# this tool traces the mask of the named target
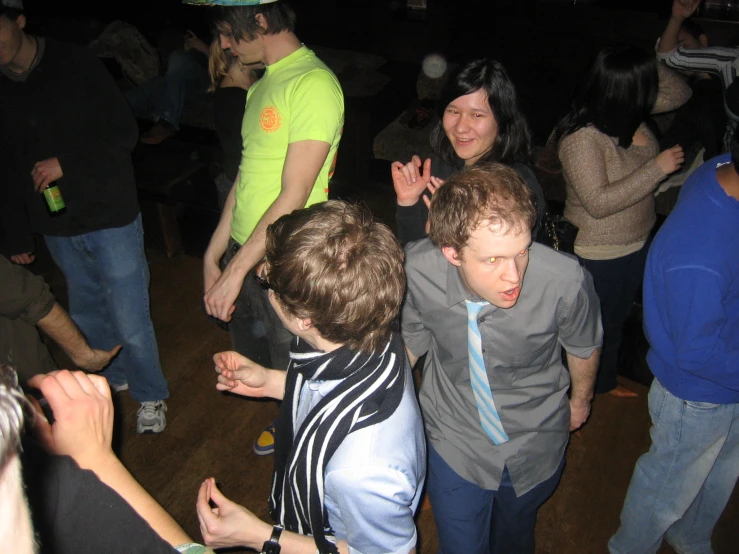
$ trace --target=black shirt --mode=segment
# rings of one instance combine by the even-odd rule
[[[222,171],[231,182],[235,180],[241,160],[243,145],[241,130],[246,101],[247,91],[240,87],[218,87],[214,94],[214,113],[215,125],[222,151]]]
[[[29,251],[30,231],[53,236],[72,236],[102,229],[119,227],[131,223],[139,213],[134,175],[130,154],[137,142],[138,127],[124,96],[100,60],[81,46],[46,38],[46,46],[35,68],[19,78],[0,75],[0,159],[3,186],[0,213],[11,254]],[[58,182],[68,210],[65,214],[52,218],[47,212],[43,195],[34,191],[30,173],[35,162],[57,157],[64,175]]]

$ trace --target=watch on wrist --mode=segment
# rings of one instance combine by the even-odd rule
[[[275,526],[274,525],[270,539],[264,543],[262,549],[261,554],[279,554],[281,550],[281,546],[279,544],[279,539],[283,530],[281,527]]]

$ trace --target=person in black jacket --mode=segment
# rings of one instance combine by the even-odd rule
[[[480,161],[505,163],[517,171],[535,195],[537,203],[537,222],[532,233],[535,237],[546,208],[546,201],[542,190],[530,165],[531,151],[531,134],[524,116],[519,110],[515,88],[503,65],[491,59],[479,59],[463,65],[451,75],[441,92],[437,107],[438,119],[430,137],[434,155],[423,162],[417,155],[408,163],[394,162],[390,168],[397,197],[396,217],[398,238],[403,243],[425,238],[430,195],[448,178],[466,166],[473,165]]]
[[[65,275],[68,288],[70,314],[89,341],[105,351],[121,343],[122,351],[103,373],[116,391],[130,387],[131,394],[140,404],[137,432],[161,432],[166,425],[164,400],[170,395],[160,364],[157,344],[149,312],[149,271],[144,251],[143,232],[131,155],[138,138],[137,124],[122,93],[100,60],[81,46],[27,34],[21,0],[0,0],[0,143],[0,165],[4,173],[0,215],[12,259],[18,263],[29,263],[33,245],[31,231],[43,235],[52,257]],[[42,192],[54,183],[61,189],[67,212],[53,217],[48,211]]]

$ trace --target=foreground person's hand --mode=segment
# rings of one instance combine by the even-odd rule
[[[113,425],[113,408],[110,389],[106,379],[102,376],[92,375],[79,371],[60,370],[44,375],[36,375],[29,380],[29,385],[40,390],[48,402],[56,420],[51,426],[41,412],[36,419],[36,427],[39,439],[50,453],[61,455],[69,455],[83,468],[92,469],[114,455],[111,448]]]
[[[245,546],[260,551],[264,542],[271,536],[272,526],[256,517],[252,512],[225,497],[217,487],[214,478],[208,478],[200,485],[196,506],[201,533],[205,543],[216,548]],[[210,506],[211,501],[215,507]]]

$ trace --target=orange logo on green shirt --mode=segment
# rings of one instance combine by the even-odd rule
[[[261,129],[268,133],[276,131],[281,127],[281,115],[275,106],[267,106],[262,109],[260,116],[260,125]]]

